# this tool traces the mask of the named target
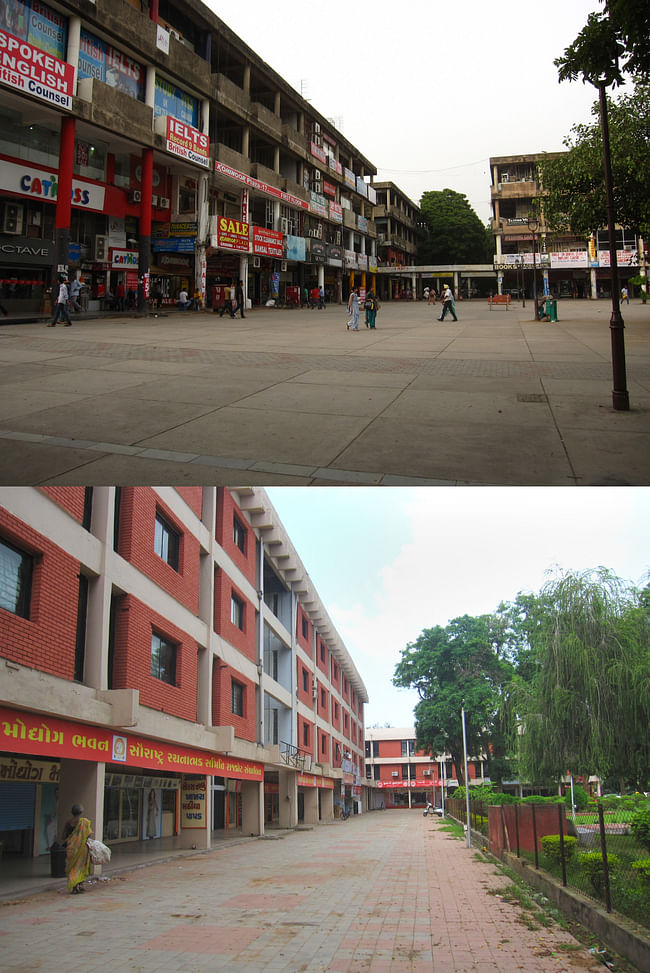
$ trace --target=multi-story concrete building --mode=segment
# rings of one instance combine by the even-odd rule
[[[70,488],[3,488],[0,495],[0,835],[5,854],[35,856],[46,852],[74,802],[82,802],[98,834],[110,843],[156,839],[180,847],[210,847],[214,832],[238,827],[246,834],[263,834],[266,827],[312,823],[336,817],[342,808],[362,810],[365,686],[264,490],[257,488],[235,491],[219,488]]]
[[[0,299],[9,312],[42,308],[47,288],[58,269],[83,278],[89,302],[100,302],[123,286],[126,300],[151,295],[171,304],[182,290],[199,290],[208,305],[222,302],[226,284],[243,279],[247,299],[254,304],[273,298],[298,301],[304,290],[322,286],[332,301],[344,299],[353,283],[365,288],[376,269],[376,235],[371,216],[376,194],[368,180],[376,171],[373,164],[199,0],[23,0],[0,5],[0,281]]]
[[[389,808],[424,807],[428,801],[440,807],[442,790],[447,797],[459,784],[449,755],[440,755],[435,758],[421,750],[416,750],[416,735],[414,727],[404,728],[387,727],[383,728],[367,728],[365,734],[365,764],[367,781],[374,781],[375,795],[368,798],[371,806]],[[473,758],[467,762],[470,784],[481,784],[490,781],[485,776],[485,761],[481,758]]]
[[[405,297],[410,286],[408,278],[398,273],[415,264],[419,237],[420,210],[393,182],[372,182],[377,197],[373,217],[377,235],[377,244],[378,266],[383,269],[394,268],[395,274],[383,273],[378,282],[381,299],[397,299]]]
[[[551,294],[561,297],[595,297],[611,295],[610,259],[608,233],[606,229],[595,230],[588,238],[570,233],[551,233],[546,226],[542,205],[539,220],[530,220],[534,202],[543,197],[539,177],[538,165],[541,159],[557,157],[561,153],[533,154],[490,158],[492,178],[491,194],[496,251],[494,261],[498,276],[499,292],[523,293],[531,298],[533,291],[533,266],[535,266],[536,291],[538,296]],[[617,260],[622,285],[638,272],[639,246],[644,246],[631,231],[618,227],[616,233]]]

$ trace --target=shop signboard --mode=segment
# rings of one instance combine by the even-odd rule
[[[3,160],[0,170],[0,189],[20,195],[55,203],[58,196],[58,176],[56,172]],[[71,202],[73,207],[103,212],[105,193],[104,187],[75,177],[72,182]]]
[[[350,170],[343,166],[343,174],[344,182],[353,189],[356,189],[356,178],[354,173]]]
[[[327,250],[327,262],[330,266],[337,267],[343,267],[343,251],[341,247],[337,245],[328,245]]]
[[[327,199],[319,193],[312,191],[310,193],[310,211],[327,219],[329,211]]]
[[[329,168],[335,172],[342,177],[343,172],[343,168],[340,162],[339,163],[331,154],[328,158],[328,162]]]
[[[138,251],[121,248],[111,248],[109,252],[109,261],[111,269],[122,270],[135,269],[137,270],[139,262],[139,255]]]
[[[310,144],[311,154],[325,165],[327,162],[327,156],[324,149],[319,145],[312,140]]]
[[[111,729],[76,723],[72,721],[0,707],[0,750],[17,754],[32,754],[60,760],[64,758],[116,763],[143,768],[227,777],[244,780],[263,781],[264,764],[202,750],[128,734],[116,733]]]
[[[359,194],[367,198],[368,193],[367,188],[367,184],[362,176],[357,176],[356,181],[356,189]]]
[[[203,829],[207,826],[206,804],[207,792],[206,781],[183,778],[181,792],[181,828]]]
[[[60,763],[41,761],[4,756],[0,756],[0,781],[13,781],[47,783],[58,783],[60,776]]]
[[[283,191],[271,185],[258,180],[227,165],[219,161],[215,161],[215,171],[232,179],[247,187],[255,189],[265,194],[281,200],[289,205],[306,210],[309,208],[308,202]]]
[[[0,29],[0,82],[8,87],[33,96],[65,110],[71,110],[74,87],[74,66],[30,43]]]
[[[312,264],[322,264],[326,263],[326,246],[321,241],[311,240],[310,243],[310,259]]]
[[[41,265],[51,265],[54,258],[55,246],[52,241],[44,241],[32,238],[11,235],[13,236],[0,236],[0,254],[4,264],[18,263],[22,265],[28,264]]]
[[[373,274],[376,274],[378,271],[378,264],[376,255],[374,256],[368,255],[368,271]]]
[[[289,235],[286,238],[286,256],[288,260],[305,262],[306,258],[306,238]]]
[[[272,230],[256,226],[252,226],[252,252],[257,255],[278,258],[282,259],[284,255],[283,242],[284,238],[282,232]]]
[[[155,239],[152,242],[154,253],[162,252],[193,253],[195,248],[195,238],[189,237],[169,237],[165,238]]]
[[[329,182],[324,180],[322,185],[324,194],[335,199],[336,195],[336,186]]]
[[[244,252],[249,252],[250,236],[250,224],[227,217],[222,216],[218,218],[217,227],[217,244],[219,248]]]
[[[329,203],[329,220],[338,224],[343,224],[343,209],[342,205],[334,201],[330,200]]]
[[[621,267],[625,266],[629,267],[638,265],[638,254],[636,250],[616,250],[617,266]],[[610,250],[598,250],[600,267],[609,268],[611,264]]]
[[[551,268],[558,269],[586,268],[588,264],[588,255],[586,250],[573,251],[551,252]]]
[[[297,778],[297,785],[300,787],[304,787],[328,789],[334,789],[334,781],[330,779],[311,774],[298,773]]]
[[[168,152],[201,166],[209,169],[210,159],[209,161],[210,143],[209,137],[192,126],[171,116],[167,116],[166,147]]]
[[[357,269],[357,255],[355,251],[344,250],[344,264],[347,269]]]

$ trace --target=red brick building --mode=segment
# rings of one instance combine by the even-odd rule
[[[0,492],[0,835],[5,854],[29,857],[46,853],[75,801],[83,804],[98,834],[111,843],[147,840],[208,848],[216,830],[240,828],[247,834],[335,817],[343,805],[360,812],[362,804],[365,687],[264,490],[255,488],[233,491],[222,488],[3,488]]]

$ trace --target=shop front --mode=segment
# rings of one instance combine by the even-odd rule
[[[376,786],[382,793],[384,798],[383,805],[386,809],[403,808],[424,808],[429,801],[435,804],[434,797],[435,788],[440,783],[436,781],[415,780],[380,780],[376,782]]]
[[[188,747],[52,717],[0,708],[0,842],[13,854],[31,857],[46,853],[60,831],[73,803],[82,803],[93,823],[96,834],[111,844],[177,836],[181,846],[209,847],[211,830],[216,827],[241,827],[245,822],[249,833],[261,830],[258,795],[264,772],[262,764]],[[212,796],[221,793],[221,811],[217,800],[212,811]]]
[[[4,234],[0,236],[0,303],[8,315],[19,313],[28,313],[50,309],[51,305],[46,307],[52,264],[55,258],[55,246],[53,241],[44,240],[23,236],[11,236]]]

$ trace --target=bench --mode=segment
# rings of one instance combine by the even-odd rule
[[[512,300],[510,294],[497,294],[495,295],[491,295],[488,299],[488,304],[491,311],[493,305],[505,305],[507,311]]]

